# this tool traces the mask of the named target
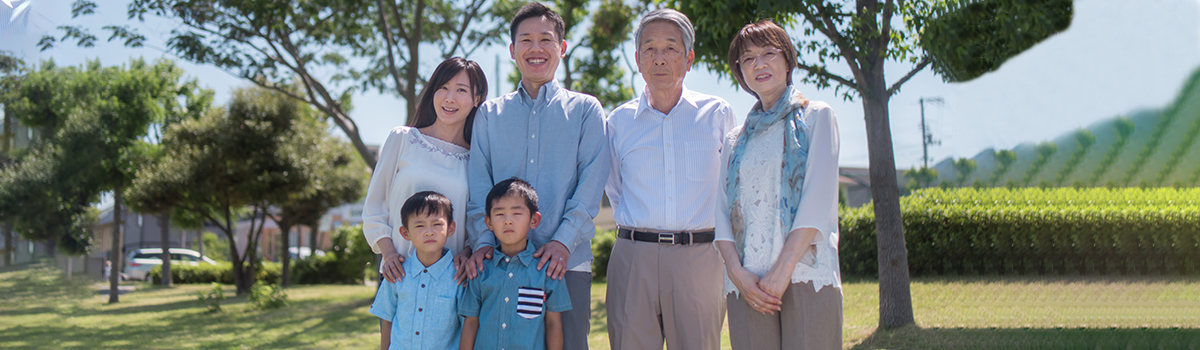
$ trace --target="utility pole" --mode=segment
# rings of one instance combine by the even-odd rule
[[[940,140],[934,140],[932,134],[929,132],[925,117],[925,102],[942,105],[944,102],[943,98],[939,97],[924,97],[919,99],[919,101],[921,108],[921,121],[920,125],[922,133],[923,157],[924,167],[928,169],[930,159],[928,153],[928,148],[929,144],[933,144],[940,145]]]
[[[493,79],[495,80],[494,97],[498,97],[502,94],[500,89],[501,85],[500,81],[503,80],[500,75],[501,56],[497,53],[495,64],[495,74]]]

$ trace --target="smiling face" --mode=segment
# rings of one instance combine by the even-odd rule
[[[399,229],[402,236],[412,242],[419,256],[440,257],[447,238],[455,231],[455,224],[447,220],[448,213],[419,213],[413,214],[406,220],[406,224]]]
[[[788,64],[780,50],[770,46],[761,47],[750,43],[745,47],[738,61],[745,84],[756,94],[763,103],[762,109],[770,109],[786,89],[789,71]]]
[[[471,93],[474,91],[465,69],[457,74],[434,92],[433,103],[437,117],[436,123],[440,123],[449,126],[459,126],[464,124],[472,108],[477,106],[481,102]]]
[[[493,232],[503,251],[519,251],[525,248],[525,244],[529,231],[537,227],[540,222],[540,213],[535,212],[531,213],[524,199],[516,195],[507,195],[494,200],[491,210],[485,219],[485,223]]]
[[[535,17],[524,20],[518,25],[514,41],[510,46],[510,54],[522,76],[522,82],[539,87],[553,80],[555,72],[560,61],[566,54],[566,42],[556,34],[554,22],[543,17]],[[530,91],[532,95],[537,91]]]
[[[686,51],[683,41],[683,33],[676,25],[667,21],[653,21],[645,25],[641,32],[638,51],[636,57],[638,68],[650,89],[669,90],[681,88],[685,74],[689,71],[694,59],[694,52]]]

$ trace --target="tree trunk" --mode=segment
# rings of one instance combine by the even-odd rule
[[[229,239],[231,267],[234,279],[234,283],[237,288],[237,295],[243,295],[243,293],[249,292],[248,286],[244,287],[245,283],[244,282],[245,278],[243,268],[243,257],[239,255],[236,241],[234,237],[236,234],[236,229],[232,229],[233,234],[227,233],[227,238]]]
[[[203,234],[202,230],[198,229],[196,231],[196,237],[198,244],[198,252],[199,252],[201,256],[205,256],[205,248],[203,238]]]
[[[863,98],[869,149],[869,169],[877,235],[880,313],[879,324],[888,329],[914,323],[906,247],[900,210],[898,186],[890,127],[887,93],[884,84],[882,69],[871,73],[878,83]]]
[[[289,251],[290,245],[290,231],[291,227],[290,223],[285,220],[281,223],[278,222],[281,236],[282,253],[281,260],[282,264],[281,279],[281,286],[290,286],[290,255]]]
[[[3,231],[5,243],[4,257],[3,258],[4,266],[7,267],[12,265],[13,253],[16,251],[13,247],[14,241],[13,236],[13,223],[11,220],[3,223]]]
[[[119,302],[119,283],[122,269],[124,264],[122,247],[123,245],[123,225],[121,208],[123,200],[123,186],[117,185],[114,191],[113,221],[112,240],[110,259],[112,263],[111,268],[111,273],[109,277],[110,288],[109,293],[109,302],[110,304]]]
[[[161,282],[162,286],[168,287],[172,286],[171,259],[169,251],[170,247],[169,231],[170,223],[170,210],[165,210],[160,213],[159,223],[161,234],[162,258],[162,266],[161,270],[162,274]]]

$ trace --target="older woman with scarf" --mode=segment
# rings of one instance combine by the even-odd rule
[[[806,100],[792,85],[792,72],[797,66],[795,49],[787,33],[775,23],[766,20],[744,26],[732,42],[729,53],[730,67],[740,85],[758,99],[743,125],[726,135],[724,159],[722,201],[717,214],[716,242],[726,264],[726,292],[732,349],[840,349],[843,317],[841,284],[837,248],[838,153],[840,149],[835,115],[826,103]]]

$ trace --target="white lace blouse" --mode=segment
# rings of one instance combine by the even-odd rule
[[[791,283],[812,282],[817,291],[826,286],[841,287],[837,248],[838,236],[837,210],[838,206],[838,163],[839,139],[836,118],[831,108],[825,102],[812,101],[804,110],[802,119],[808,128],[809,147],[803,189],[780,188],[785,128],[782,122],[774,124],[765,132],[748,140],[739,171],[739,199],[745,234],[742,265],[757,276],[762,277],[770,270],[779,256],[789,233],[797,228],[813,228],[820,231],[813,241],[815,260],[806,254],[796,266],[791,277]],[[716,240],[736,243],[730,225],[730,210],[724,185],[721,185],[717,215]],[[781,191],[801,191],[801,200],[793,223],[780,223],[779,207]],[[726,136],[724,149],[733,150],[742,128],[738,127]],[[729,152],[723,152],[721,164],[721,184],[725,183]],[[739,292],[726,274],[725,294]]]
[[[464,247],[465,229],[465,213],[468,197],[467,172],[468,150],[452,143],[424,135],[416,128],[400,126],[391,131],[382,148],[368,188],[363,210],[363,229],[365,237],[375,253],[382,253],[377,243],[383,237],[390,237],[397,252],[411,258],[414,249],[412,243],[400,236],[399,229],[402,225],[400,213],[402,205],[409,197],[418,192],[430,190],[438,192],[450,199],[453,207],[453,219],[456,224],[454,232],[447,240],[446,247],[451,254],[456,254]]]

